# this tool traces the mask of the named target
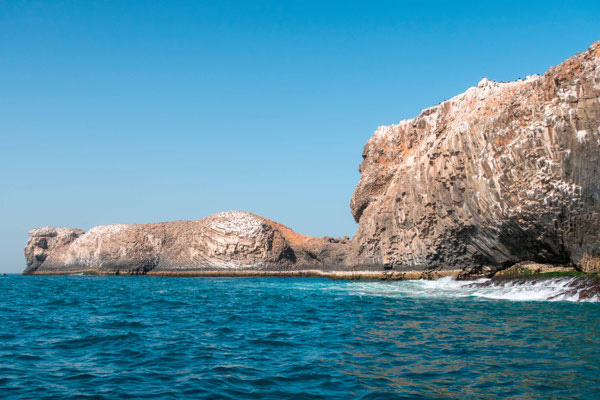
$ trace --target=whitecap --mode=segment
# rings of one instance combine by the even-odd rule
[[[359,295],[370,295],[394,297],[433,298],[462,298],[466,297],[514,301],[560,301],[583,302],[600,302],[599,295],[588,296],[584,292],[598,284],[584,278],[566,277],[543,279],[520,279],[501,281],[496,281],[489,279],[481,279],[473,281],[457,281],[448,276],[437,280],[422,280],[390,282],[363,282],[355,283],[345,288]]]

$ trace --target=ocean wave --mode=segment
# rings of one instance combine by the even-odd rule
[[[600,284],[597,279],[580,277],[534,278],[505,280],[481,279],[474,281],[457,281],[448,276],[437,280],[425,280],[405,281],[390,283],[373,282],[365,283],[356,283],[352,289],[358,289],[357,293],[361,295],[377,295],[397,297],[456,298],[466,298],[464,297],[514,301],[558,301],[581,302],[600,302]]]

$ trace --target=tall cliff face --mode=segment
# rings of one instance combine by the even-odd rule
[[[30,238],[25,248],[27,267],[24,274],[43,273],[86,272],[136,274],[144,274],[149,272],[218,270],[231,269],[254,270],[316,268],[326,269],[344,267],[349,245],[349,240],[341,239],[317,238],[299,234],[280,224],[257,215],[237,210],[213,215],[201,220],[132,225],[115,225],[97,226],[86,232],[74,229],[46,227],[30,231]]]
[[[587,50],[550,69],[543,75],[506,83],[491,82],[485,79],[462,94],[424,111],[414,119],[379,128],[365,146],[360,167],[361,179],[351,199],[352,213],[359,226],[349,259],[358,264],[382,265],[399,269],[446,268],[508,265],[523,260],[564,263],[593,263],[600,251],[600,42],[596,42]]]

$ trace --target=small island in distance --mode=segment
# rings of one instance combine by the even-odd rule
[[[24,274],[117,274],[179,276],[320,276],[342,279],[413,279],[451,276],[464,279],[505,274],[506,270],[535,272],[600,272],[600,41],[545,73],[505,84],[484,79],[462,94],[422,111],[418,117],[390,126],[379,127],[364,148],[360,181],[349,204],[359,229],[353,238],[318,238],[300,234],[276,222],[248,212],[233,211],[216,214],[197,221],[182,221],[136,225],[111,225],[95,227],[86,232],[78,229],[46,227],[31,230],[25,253],[27,265]]]

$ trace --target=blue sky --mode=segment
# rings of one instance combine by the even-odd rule
[[[126,2],[96,1],[0,1],[0,271],[19,272],[24,268],[23,248],[31,228],[48,225],[88,228],[98,224],[151,222],[199,218],[231,209],[252,211],[287,225],[298,232],[319,236],[352,236],[356,229],[348,204],[359,177],[357,170],[364,144],[377,127],[416,116],[420,110],[458,94],[485,77],[494,80],[512,80],[548,69],[600,39],[600,1],[491,2],[487,3],[368,1],[304,1],[162,1]]]

